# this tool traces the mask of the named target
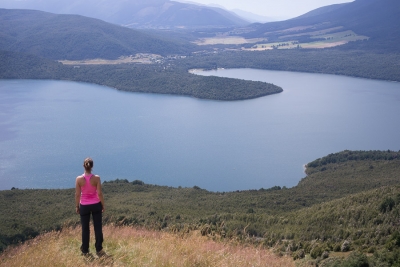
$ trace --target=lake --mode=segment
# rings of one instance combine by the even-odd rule
[[[400,125],[398,117],[400,113],[400,83],[388,82],[329,75],[246,69],[231,69],[201,72],[196,73],[203,75],[212,75],[270,82],[282,87],[285,92],[251,100],[226,102],[194,99],[189,97],[121,92],[110,88],[89,84],[61,81],[35,80],[0,80],[0,189],[21,188],[74,188],[75,177],[83,172],[82,164],[84,158],[89,156],[94,159],[94,172],[100,175],[103,181],[116,179],[141,180],[148,184],[189,187],[197,186],[212,191],[227,191],[268,188],[276,185],[290,187],[294,186],[305,176],[303,165],[320,157],[347,149],[352,150],[400,150]]]

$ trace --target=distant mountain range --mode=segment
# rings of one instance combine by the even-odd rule
[[[222,18],[225,11],[214,7],[210,8],[164,0],[132,1],[116,0],[112,3],[108,0],[101,0],[90,15],[107,17],[108,21],[112,20],[143,27],[177,27],[186,23],[184,27],[200,27],[208,24],[211,28],[194,31],[180,31],[175,34],[172,30],[164,31],[147,31],[135,30],[80,15],[62,15],[40,11],[17,9],[0,9],[0,50],[19,52],[55,59],[81,60],[98,58],[111,59],[139,53],[150,53],[163,55],[178,54],[186,54],[197,49],[195,45],[188,42],[200,37],[199,32],[204,32],[209,36],[215,36],[216,32],[230,31],[215,38],[237,36],[264,42],[280,42],[280,48],[303,48],[303,44],[314,42],[324,43],[320,48],[330,47],[331,43],[348,43],[343,49],[379,50],[385,52],[400,52],[400,0],[356,0],[350,3],[327,6],[309,12],[296,18],[280,22],[256,23],[241,27],[231,26],[241,24],[242,20],[233,21],[236,17],[232,15],[230,22]],[[22,1],[5,0],[0,4],[10,3],[26,5],[35,3],[70,14],[79,9],[84,13],[89,13],[94,4],[94,0],[63,2],[55,0],[53,6],[49,6],[50,0],[30,0]],[[245,49],[268,49],[265,44],[250,44]],[[222,28],[216,28],[218,24]],[[229,25],[233,28],[225,28]],[[273,48],[277,48],[276,43]],[[216,20],[212,21],[213,16]]]
[[[334,5],[324,7],[314,10],[296,18],[279,22],[272,22],[263,24],[257,23],[246,27],[246,31],[240,35],[250,38],[260,37],[267,38],[271,41],[279,41],[297,39],[293,37],[311,37],[315,36],[317,32],[322,33],[333,33],[351,31],[357,34],[369,37],[368,46],[384,50],[389,49],[400,51],[400,47],[399,43],[400,39],[400,0],[356,0],[353,2]]]
[[[236,27],[245,25],[250,23],[233,13],[220,8],[204,6],[167,0],[137,0],[133,1],[121,0],[72,0],[68,1],[60,0],[26,0],[22,1],[16,0],[2,0],[0,3],[0,8],[19,9],[28,9],[39,10],[59,14],[73,14],[96,18],[119,25],[123,25],[135,28],[167,29],[180,28],[205,28]]]
[[[163,55],[176,54],[183,54],[190,50],[190,44],[186,43],[181,43],[157,37],[132,29],[108,23],[97,19],[89,18],[77,15],[60,15],[40,11],[26,10],[18,10],[0,9],[0,50],[3,50],[26,53],[53,59],[67,59],[74,60],[100,58],[111,59],[115,59],[119,57],[139,53],[151,53]]]

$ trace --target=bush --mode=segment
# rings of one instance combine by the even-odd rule
[[[357,252],[352,252],[349,257],[345,260],[344,261],[342,266],[345,267],[368,267],[370,266],[366,255],[360,252],[356,251]]]
[[[321,245],[317,245],[313,248],[312,249],[310,253],[310,256],[314,259],[318,258],[319,257],[323,254],[324,250]]]
[[[395,201],[390,197],[386,197],[382,203],[380,205],[379,210],[383,213],[390,212],[393,208],[395,205]]]
[[[341,247],[340,244],[336,244],[333,249],[334,252],[340,252],[341,251]]]
[[[303,259],[305,257],[305,253],[304,249],[301,249],[299,250],[294,253],[293,258],[294,260]]]
[[[369,267],[370,265],[367,256],[360,252],[354,252],[349,255],[349,257],[345,259],[333,258],[322,262],[321,267]]]
[[[329,252],[325,250],[322,254],[321,257],[323,259],[325,259],[329,257]]]
[[[341,251],[344,252],[346,252],[350,250],[350,242],[346,240],[347,241],[344,241],[341,247]]]

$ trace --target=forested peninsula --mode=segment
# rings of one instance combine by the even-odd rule
[[[282,92],[282,88],[277,85],[260,82],[210,76],[208,77],[190,74],[190,69],[247,68],[331,74],[391,81],[400,81],[400,54],[394,53],[383,53],[349,50],[330,49],[328,50],[288,50],[253,52],[234,52],[224,51],[217,53],[194,54],[190,56],[165,59],[163,63],[145,64],[89,65],[64,65],[56,61],[17,52],[0,51],[0,79],[44,79],[65,80],[98,84],[125,91],[165,94],[185,95],[202,99],[223,100],[241,100],[255,98]]]
[[[136,92],[181,95],[204,99],[229,101],[251,99],[268,95],[283,92],[282,88],[276,85],[262,82],[216,77],[207,77],[191,74],[184,68],[177,66],[176,61],[168,62],[161,64],[129,64],[107,65],[64,65],[58,62],[30,55],[14,52],[3,52],[0,52],[0,79],[42,79],[65,80],[90,83],[102,85],[125,91]]]

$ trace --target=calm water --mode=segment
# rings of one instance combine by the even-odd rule
[[[357,150],[400,150],[400,124],[398,119],[400,112],[400,84],[396,83],[327,75],[245,69],[206,71],[202,75],[214,75],[272,82],[284,88],[284,93],[251,100],[227,102],[201,100],[185,97],[120,92],[110,88],[87,84],[58,81],[0,80],[0,189],[21,188],[70,188],[74,186],[75,177],[82,173],[82,160],[90,155],[95,161],[94,172],[100,174],[103,181],[118,178],[132,180],[138,179],[150,184],[190,187],[196,185],[212,191],[225,191],[266,188],[277,185],[290,187],[295,186],[304,175],[303,165],[317,158],[346,149]]]

